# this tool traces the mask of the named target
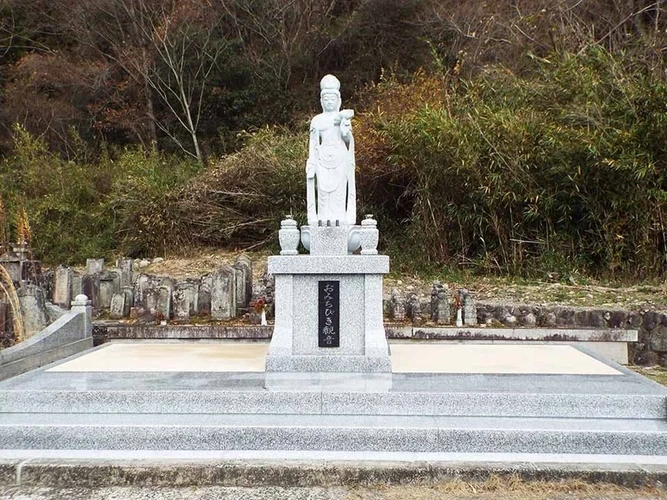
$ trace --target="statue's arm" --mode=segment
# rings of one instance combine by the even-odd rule
[[[315,175],[315,171],[317,155],[317,147],[319,144],[319,132],[317,128],[314,120],[313,120],[310,127],[309,142],[309,151],[308,158],[306,164],[306,168],[307,178],[313,178]]]
[[[350,130],[348,147],[349,153],[349,158],[347,174],[348,188],[348,195],[346,217],[348,223],[352,225],[356,224],[356,187],[355,172],[356,168],[355,149],[354,139]]]

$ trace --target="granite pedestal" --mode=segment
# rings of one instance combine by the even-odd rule
[[[267,389],[289,379],[284,373],[309,372],[311,380],[318,377],[323,380],[336,378],[329,374],[340,373],[365,373],[386,374],[384,382],[391,381],[391,361],[383,324],[382,309],[382,278],[389,270],[389,257],[381,255],[283,255],[269,257],[268,270],[275,278],[275,324],[272,340],[266,360]],[[330,346],[323,342],[322,318],[329,313],[323,307],[322,283],[335,283],[338,293],[333,307],[339,320]]]

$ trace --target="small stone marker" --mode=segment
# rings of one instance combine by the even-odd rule
[[[329,348],[340,347],[340,285],[339,281],[318,281],[318,346],[322,348]]]
[[[110,308],[109,314],[112,319],[120,319],[124,317],[126,297],[125,293],[120,292],[118,293],[114,293],[111,299]]]
[[[234,271],[228,266],[222,266],[212,275],[211,292],[211,316],[213,319],[226,321],[231,319],[235,316],[236,310],[236,301]]]
[[[58,266],[55,271],[53,297],[52,299],[54,304],[66,309],[69,309],[71,301],[72,270],[68,267],[62,266]]]

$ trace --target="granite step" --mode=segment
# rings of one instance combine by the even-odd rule
[[[55,413],[143,414],[160,413],[205,414],[242,414],[353,415],[385,415],[533,417],[636,419],[667,419],[667,398],[661,394],[567,394],[545,393],[465,392],[396,392],[379,393],[339,392],[276,392],[261,390],[228,390],[222,391],[200,390],[150,391],[112,390],[0,390],[0,411],[7,413]]]
[[[0,449],[10,450],[300,450],[305,451],[491,453],[581,454],[667,456],[667,422],[660,420],[532,418],[367,416],[303,415],[245,415],[157,414],[153,415],[111,414],[15,414],[0,414]]]

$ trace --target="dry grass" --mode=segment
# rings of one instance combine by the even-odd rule
[[[629,366],[629,368],[642,375],[654,381],[663,385],[667,386],[667,368],[656,366],[647,367]]]
[[[448,482],[432,486],[409,485],[405,486],[391,486],[381,485],[371,488],[356,488],[348,494],[347,500],[411,500],[492,499],[496,500],[523,499],[527,500],[538,499],[567,500],[572,499],[637,499],[642,498],[660,499],[667,498],[667,492],[653,488],[631,489],[604,483],[593,484],[580,480],[567,480],[555,482],[539,481],[526,482],[517,476],[501,477],[493,475],[485,481],[473,482],[456,478]]]

